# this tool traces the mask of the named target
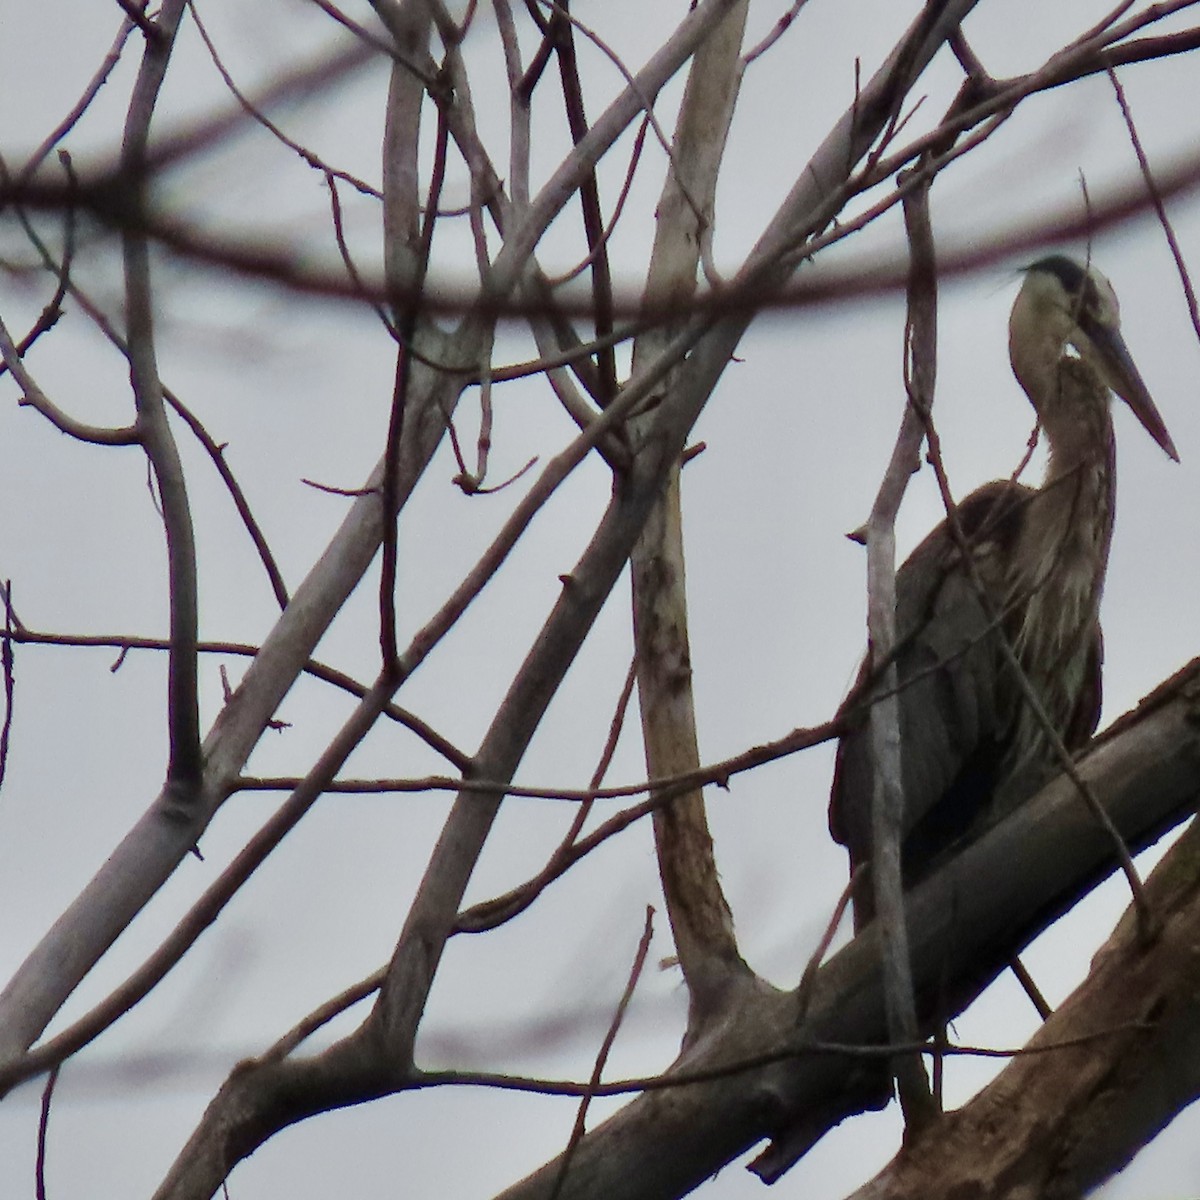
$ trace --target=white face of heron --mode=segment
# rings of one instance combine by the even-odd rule
[[[1010,346],[1018,374],[1035,403],[1053,387],[1054,364],[1067,352],[1078,356],[1096,370],[1109,386],[1117,386],[1110,368],[1113,347],[1119,343],[1119,306],[1111,284],[1100,272],[1057,256],[1033,264],[1028,270],[1010,320]]]
[[[1110,282],[1096,268],[1085,268],[1063,256],[1054,255],[1030,265],[1010,318],[1009,346],[1014,371],[1038,413],[1044,418],[1060,397],[1059,364],[1069,346],[1095,373],[1100,382],[1127,402],[1143,426],[1171,458],[1178,457],[1161,418],[1120,334],[1119,304]]]
[[[1058,342],[1060,346],[1071,345],[1084,359],[1094,359],[1101,348],[1096,341],[1118,332],[1120,324],[1119,303],[1109,280],[1095,268],[1084,269],[1065,260],[1051,259],[1046,265],[1036,264],[1029,269],[1017,306],[1023,313],[1026,336],[1035,337],[1040,333]]]

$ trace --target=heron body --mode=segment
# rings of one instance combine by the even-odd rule
[[[1115,447],[1110,407],[1111,390],[1123,397],[1168,456],[1178,458],[1169,435],[1120,337],[1116,298],[1104,277],[1058,255],[1030,265],[1010,319],[1010,355],[1015,375],[1034,406],[1050,452],[1045,480],[1036,490],[1007,479],[978,488],[956,507],[957,534],[948,519],[927,536],[896,574],[897,640],[894,656],[898,676],[904,809],[901,854],[906,887],[941,863],[952,848],[1016,807],[1053,774],[1058,765],[1052,740],[1028,701],[1004,645],[1006,641],[1054,731],[1071,751],[1080,747],[1094,731],[1100,713],[1102,649],[1099,610],[1115,513]],[[874,765],[865,709],[875,666],[868,657],[851,701],[857,714],[839,745],[830,806],[830,831],[849,851],[852,871],[871,859]],[[860,872],[854,895],[855,927],[862,928],[874,915],[870,878]]]

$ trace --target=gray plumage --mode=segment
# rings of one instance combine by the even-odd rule
[[[1088,740],[1100,717],[1102,644],[1098,615],[1115,512],[1115,450],[1110,409],[1110,388],[1125,399],[1149,433],[1171,458],[1178,458],[1169,435],[1120,337],[1117,301],[1104,277],[1058,255],[1031,264],[1010,318],[1010,354],[1014,372],[1036,410],[1051,452],[1046,477],[1037,490],[1006,479],[983,486],[958,505],[956,514],[987,603],[971,580],[950,525],[944,521],[917,548],[897,573],[897,641],[904,803],[902,859],[906,887],[939,865],[952,848],[1016,807],[1055,772],[1058,764],[1043,727],[1025,701],[999,639],[1006,637],[1057,733],[1072,751]],[[852,871],[871,857],[871,810],[874,768],[864,707],[839,745],[829,813],[831,833],[849,852]],[[864,871],[854,897],[856,930],[873,916],[872,881]],[[859,682],[869,689],[871,663],[867,659]]]

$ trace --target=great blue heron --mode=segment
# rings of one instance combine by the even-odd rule
[[[1125,400],[1149,434],[1172,459],[1178,459],[1172,440],[1120,336],[1116,296],[1104,276],[1059,255],[1029,265],[1009,321],[1009,348],[1013,370],[1036,412],[1050,452],[1045,481],[1037,490],[1006,479],[982,486],[957,506],[957,520],[975,568],[973,583],[952,528],[944,521],[917,548],[897,573],[897,647],[904,802],[902,864],[906,888],[941,863],[951,846],[976,833],[1030,795],[1058,767],[1043,725],[1031,710],[1002,650],[1005,636],[1052,724],[1070,750],[1083,745],[1098,723],[1101,693],[1101,636],[1098,614],[1114,519],[1115,452],[1109,389]],[[872,857],[871,802],[874,768],[865,716],[862,712],[839,745],[829,815],[832,835],[847,847],[852,870]],[[854,899],[856,931],[873,917],[872,884],[862,872]],[[869,686],[872,665],[868,657],[860,680]]]

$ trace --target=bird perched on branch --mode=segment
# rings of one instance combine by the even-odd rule
[[[1009,346],[1012,369],[1035,409],[1050,452],[1045,480],[1039,489],[1002,479],[977,489],[920,544],[897,573],[897,641],[903,794],[902,869],[906,889],[941,863],[951,848],[1010,811],[1057,771],[1059,764],[1043,719],[1033,712],[1001,639],[1006,639],[1053,729],[1071,751],[1085,743],[1098,723],[1101,694],[1101,636],[1098,614],[1114,520],[1115,452],[1110,390],[1126,401],[1150,436],[1176,462],[1175,446],[1120,336],[1117,299],[1105,277],[1062,256],[1050,256],[1029,265],[1009,321]],[[839,745],[829,815],[831,833],[848,849],[852,871],[871,858],[874,767],[866,711],[874,665],[868,656],[850,702],[858,715]],[[854,895],[855,929],[861,929],[874,915],[869,873],[860,872]]]

